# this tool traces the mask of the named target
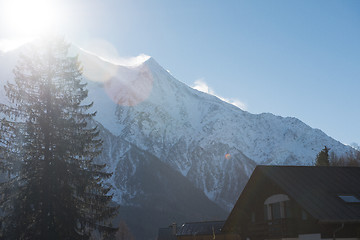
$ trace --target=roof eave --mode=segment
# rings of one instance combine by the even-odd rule
[[[325,219],[323,220],[319,220],[319,223],[322,224],[340,224],[344,223],[351,224],[360,223],[360,219]]]

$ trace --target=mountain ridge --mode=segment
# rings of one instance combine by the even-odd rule
[[[328,136],[320,130],[312,128],[296,118],[276,116],[270,113],[253,114],[243,110],[214,96],[195,90],[175,78],[151,57],[137,66],[132,67],[113,64],[74,47],[72,54],[78,55],[84,69],[84,80],[87,84],[88,94],[88,102],[95,102],[91,111],[97,111],[93,124],[99,126],[101,137],[104,141],[102,154],[96,161],[107,164],[106,171],[115,173],[107,183],[113,186],[114,201],[126,208],[133,224],[132,229],[136,229],[136,220],[131,216],[131,212],[138,214],[147,210],[164,214],[164,219],[171,219],[170,214],[176,215],[185,221],[184,211],[189,216],[194,216],[193,220],[208,218],[212,216],[225,216],[224,212],[229,212],[257,164],[278,165],[312,165],[318,152],[326,145],[338,154],[345,154],[353,149]],[[11,71],[16,62],[15,51],[0,55],[0,86],[12,78]],[[199,212],[195,219],[194,208],[187,202],[192,200],[187,191],[180,191],[181,187],[191,190],[192,194],[204,203],[196,202]],[[155,236],[150,230],[145,234],[138,236],[141,240]],[[2,86],[0,92],[0,102],[6,101]],[[161,184],[161,190],[154,189],[150,182]],[[165,209],[155,204],[159,196]],[[179,189],[178,203],[174,197],[177,193],[172,187]],[[223,210],[216,209],[212,202],[220,206]],[[174,186],[165,185],[170,181]],[[146,199],[153,203],[150,207]]]
[[[221,204],[226,203],[226,209],[230,209],[242,186],[237,186],[239,190],[226,200],[222,199],[220,189],[225,187],[225,176],[228,175],[224,162],[231,162],[236,165],[246,162],[242,167],[237,169],[238,173],[233,173],[233,179],[229,182],[240,182],[240,175],[250,176],[252,170],[256,164],[281,164],[308,165],[312,164],[318,152],[322,149],[324,145],[331,146],[334,151],[343,154],[352,149],[329,137],[320,130],[312,128],[296,118],[276,116],[270,113],[252,114],[223,101],[216,97],[193,89],[173,77],[152,58],[131,70],[137,72],[126,84],[135,84],[135,86],[126,86],[126,88],[136,89],[136,81],[144,81],[151,84],[146,85],[147,89],[141,89],[148,94],[135,104],[129,106],[128,101],[121,99],[116,106],[116,118],[121,137],[156,156],[190,179],[196,186],[204,191],[210,199]],[[109,81],[120,81],[123,70]],[[200,162],[198,158],[207,159],[206,164]],[[230,154],[231,158],[226,159],[225,154]],[[216,174],[215,169],[222,173]],[[102,118],[97,120],[102,123]],[[109,130],[113,133],[117,130]]]

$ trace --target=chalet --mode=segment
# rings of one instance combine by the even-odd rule
[[[321,167],[299,166],[257,166],[244,189],[225,223],[222,231],[228,233],[239,234],[242,239],[261,240],[268,239],[360,239],[360,167]]]
[[[207,221],[203,222],[191,222],[185,223],[178,227],[174,224],[166,228],[160,228],[158,234],[157,240],[173,240],[174,238],[178,240],[241,240],[239,238],[234,235],[230,235],[222,231],[225,221]]]
[[[176,236],[177,236],[177,240],[195,240],[193,239],[200,240],[221,239],[224,234],[221,230],[222,230],[224,223],[224,221],[208,221],[206,222],[195,222],[185,223],[181,225],[178,229]]]

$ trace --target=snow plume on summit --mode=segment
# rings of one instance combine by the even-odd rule
[[[151,57],[147,55],[142,54],[136,57],[123,58],[112,56],[100,55],[84,49],[79,48],[78,52],[80,60],[84,67],[84,75],[88,78],[94,81],[100,82],[104,82],[116,75],[117,70],[122,67],[127,67],[132,68],[137,67],[141,65]]]
[[[83,66],[83,73],[85,77],[93,82],[99,82],[109,99],[116,104],[127,106],[133,106],[142,102],[148,98],[152,89],[153,79],[152,74],[145,62],[149,60],[151,56],[144,55],[140,55],[136,57],[128,58],[118,58],[109,60],[83,49],[79,48],[78,53],[79,59]]]
[[[134,67],[138,66],[145,62],[152,57],[150,56],[145,54],[141,54],[135,57],[121,58],[116,58],[111,60],[112,63],[123,66]]]
[[[81,48],[82,51],[95,56],[102,60],[111,64],[119,66],[132,67],[136,67],[142,64],[150,58],[151,58],[151,56],[144,54],[139,54],[138,56],[132,57],[126,57],[112,56],[104,54],[105,55],[95,53],[91,51]]]
[[[130,67],[134,67],[138,66],[146,61],[150,58],[150,56],[143,54],[139,54],[138,56],[134,57],[120,57],[115,47],[110,43],[104,40],[100,39],[93,39],[93,40],[86,42],[82,48],[81,46],[81,50],[88,53],[96,56],[104,61],[108,62],[115,65],[125,66]]]
[[[241,101],[237,99],[230,98],[225,98],[220,96],[216,94],[214,90],[207,85],[209,84],[207,84],[202,77],[194,82],[192,88],[205,93],[213,95],[217,97],[223,101],[231,104],[243,110],[247,110],[247,108],[246,104]]]

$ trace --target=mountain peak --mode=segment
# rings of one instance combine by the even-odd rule
[[[141,65],[151,59],[151,56],[144,54],[139,54],[138,56],[132,57],[121,57],[114,55],[110,55],[103,53],[97,53],[93,51],[85,49],[80,47],[75,47],[78,49],[82,52],[88,55],[90,55],[99,59],[100,60],[104,61],[113,65],[127,67],[136,67]]]

